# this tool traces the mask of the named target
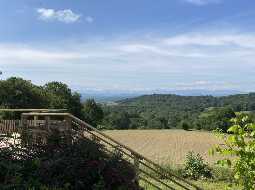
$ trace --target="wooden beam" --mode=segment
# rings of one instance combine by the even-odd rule
[[[27,116],[71,116],[71,114],[69,113],[46,113],[34,112],[30,112],[28,113],[22,113],[22,115]]]
[[[0,109],[0,111],[5,112],[41,112],[39,113],[48,112],[65,112],[68,110],[64,109]]]

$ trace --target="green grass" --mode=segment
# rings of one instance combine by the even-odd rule
[[[196,185],[202,189],[207,190],[225,190],[226,188],[229,184],[230,183],[222,182],[215,182],[204,180],[200,180],[198,181],[191,181],[192,183]],[[154,188],[150,185],[143,182],[140,183],[142,187],[146,190],[153,190],[156,188]],[[171,185],[171,187],[176,188],[178,190],[183,190],[183,189],[175,187],[174,185],[169,182],[165,181],[166,183]],[[241,188],[234,185],[231,189],[234,190],[241,190]],[[162,186],[161,188],[163,188]]]

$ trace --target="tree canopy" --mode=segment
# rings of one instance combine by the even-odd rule
[[[81,97],[79,93],[72,91],[66,84],[59,82],[49,82],[43,86],[39,86],[31,83],[31,81],[25,80],[21,78],[12,77],[6,80],[0,80],[0,107],[5,108],[19,108],[23,109],[27,108],[34,109],[44,108],[51,109],[67,109],[67,111],[82,119],[84,119],[89,123],[93,125],[97,125],[101,121],[103,116],[103,112],[100,107],[94,100],[89,100],[83,105],[81,101]]]
[[[209,130],[213,130],[219,128],[226,131],[231,124],[230,119],[234,117],[236,112],[248,111],[250,115],[254,118],[253,112],[255,103],[255,93],[251,93],[249,94],[243,94],[220,97],[206,96],[189,96],[167,95],[153,94],[155,95],[146,95],[134,98],[125,99],[117,102],[117,105],[106,106],[104,107],[106,118],[114,113],[119,115],[123,110],[128,116],[128,117],[132,122],[132,128],[158,128],[162,129],[177,128],[183,128],[183,123],[188,124],[189,128],[193,128]]]
[[[124,129],[149,128],[159,129],[182,128],[192,128],[209,130],[213,130],[219,128],[226,131],[231,124],[230,119],[235,116],[237,112],[248,112],[250,116],[255,122],[255,115],[253,111],[255,107],[255,93],[235,95],[222,97],[204,96],[188,96],[166,95],[157,95],[159,94],[141,96],[136,98],[125,99],[117,102],[117,104],[103,106],[98,104],[93,100],[88,100],[82,104],[80,94],[71,90],[66,84],[54,81],[41,86],[33,84],[30,81],[15,77],[12,77],[6,80],[0,80],[0,107],[5,108],[40,108],[67,109],[69,112],[86,121],[92,125],[110,129]]]

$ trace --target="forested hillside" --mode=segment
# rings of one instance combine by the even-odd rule
[[[229,126],[229,119],[236,116],[236,112],[247,111],[251,111],[255,110],[255,93],[248,94],[243,94],[220,97],[206,96],[189,96],[167,95],[160,95],[158,94],[141,96],[136,98],[127,99],[117,102],[119,105],[105,107],[105,111],[108,115],[110,121],[113,115],[117,116],[123,120],[127,128],[192,128],[212,130],[218,127],[224,130]],[[124,128],[124,125],[115,124],[117,128]],[[114,122],[118,124],[118,121]]]
[[[46,108],[65,109],[69,112],[90,123],[91,125],[106,129],[160,129],[179,128],[188,129],[192,128],[210,130],[219,128],[225,131],[230,125],[230,119],[236,116],[237,112],[248,111],[251,118],[254,118],[253,110],[255,110],[255,93],[227,96],[223,97],[203,96],[188,96],[166,95],[157,95],[159,94],[141,96],[136,98],[125,99],[110,105],[103,105],[101,106],[91,99],[84,102],[81,101],[80,94],[71,90],[66,84],[59,82],[50,82],[42,86],[35,85],[29,81],[19,78],[12,77],[6,80],[0,80],[0,108]],[[1,112],[0,117],[5,116]]]
[[[146,95],[135,98],[127,99],[119,101],[118,102],[120,105],[129,106],[160,107],[165,106],[174,109],[187,111],[191,110],[193,111],[198,110],[202,110],[209,107],[218,107],[229,106],[236,111],[251,110],[255,110],[255,93],[248,94],[243,94],[227,96],[220,97],[206,96],[189,96],[167,95],[162,95],[158,94],[150,95]]]

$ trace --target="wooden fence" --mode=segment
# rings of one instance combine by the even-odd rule
[[[22,128],[22,121],[20,120],[0,120],[0,132],[1,134],[12,133],[19,133]],[[47,130],[46,127],[46,121],[44,120],[27,120],[26,123],[26,127],[33,129],[33,128],[43,130]],[[54,120],[50,120],[48,124],[49,125],[52,127],[62,127],[67,125],[65,121]]]
[[[21,124],[21,120],[0,120],[0,133],[14,133],[19,132],[19,131]]]

